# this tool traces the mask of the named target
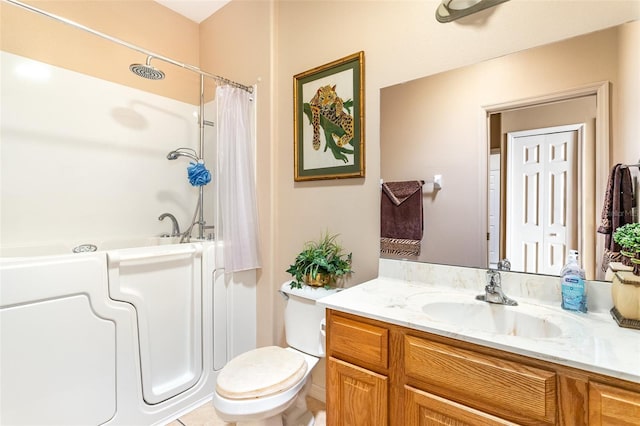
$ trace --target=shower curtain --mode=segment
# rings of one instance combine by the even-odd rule
[[[242,89],[229,86],[217,86],[216,91],[218,134],[219,202],[222,222],[222,239],[224,243],[224,265],[226,273],[259,268],[261,264],[259,246],[259,234],[255,182],[254,148],[255,136],[254,132],[255,114],[253,95]]]

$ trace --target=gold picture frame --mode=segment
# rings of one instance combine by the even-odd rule
[[[353,54],[294,76],[294,177],[295,181],[365,177],[364,152],[364,51]]]

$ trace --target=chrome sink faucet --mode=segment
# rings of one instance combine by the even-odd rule
[[[500,271],[502,270],[506,271],[510,271],[511,267],[511,262],[506,258],[504,258],[499,261],[497,265],[497,269]]]
[[[158,218],[158,220],[162,221],[163,219],[167,217],[171,220],[172,224],[172,231],[171,236],[174,237],[180,236],[180,230],[178,222],[174,215],[173,215],[169,213],[162,213]]]
[[[502,291],[501,282],[500,270],[504,270],[508,271],[510,268],[510,263],[507,259],[503,259],[498,264],[498,270],[491,269],[487,270],[487,279],[488,283],[485,287],[485,294],[478,295],[475,299],[492,303],[513,306],[517,306],[518,303],[514,300],[506,296]]]

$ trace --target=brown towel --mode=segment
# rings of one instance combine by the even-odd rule
[[[423,181],[390,182],[382,184],[381,209],[381,250],[385,253],[406,254],[419,255],[420,249],[420,244],[423,234],[423,210],[422,191]],[[406,250],[402,250],[398,247],[405,245]]]
[[[421,240],[398,239],[382,237],[380,243],[380,253],[384,255],[405,256],[419,256],[421,251]]]
[[[611,261],[620,261],[623,257],[619,252],[621,248],[613,239],[613,234],[618,227],[633,222],[633,214],[632,210],[634,205],[633,186],[629,169],[621,164],[616,164],[612,169],[610,173],[606,191],[602,214],[602,221],[600,226],[596,232],[605,234],[605,250],[602,265],[602,271],[606,271]]]

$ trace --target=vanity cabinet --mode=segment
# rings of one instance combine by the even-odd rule
[[[327,313],[327,418],[329,426],[370,425],[414,426],[425,425],[640,425],[640,384],[634,383],[498,350],[329,309]]]
[[[389,330],[383,326],[372,325],[365,320],[355,320],[339,316],[329,316],[328,323],[327,343],[332,352],[328,352],[327,369],[327,391],[327,424],[347,426],[380,426],[388,424],[388,405],[389,379],[388,375],[389,359]]]

